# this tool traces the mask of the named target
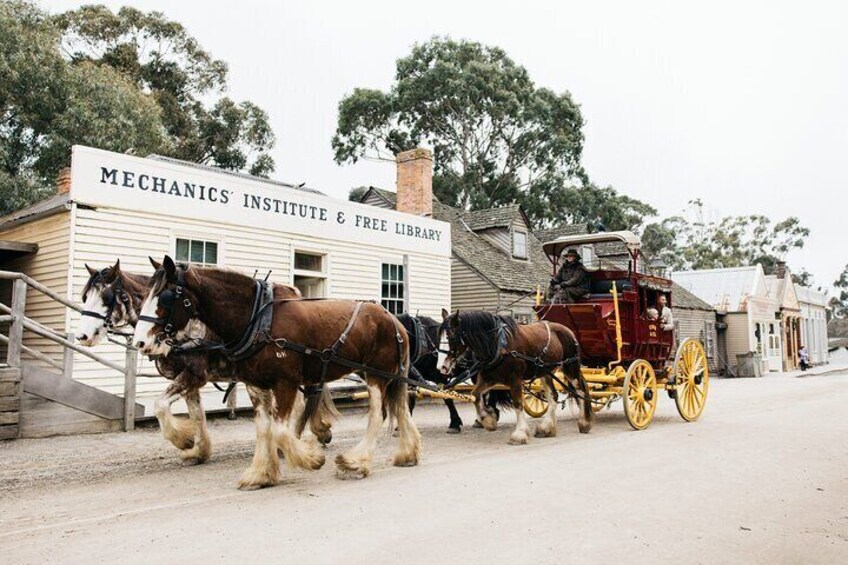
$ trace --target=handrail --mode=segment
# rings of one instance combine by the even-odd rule
[[[38,351],[22,345],[21,350],[29,355],[62,371],[63,366],[46,355]],[[6,336],[0,333],[0,341],[6,344],[10,343],[10,339]]]
[[[25,329],[62,346],[66,353],[65,360],[72,359],[67,350],[79,353],[95,361],[124,375],[124,407],[123,430],[128,431],[134,428],[134,422],[138,351],[129,344],[116,343],[125,349],[125,365],[121,366],[75,343],[58,332],[30,318],[25,315],[26,291],[27,286],[45,295],[49,298],[77,312],[83,312],[83,307],[63,297],[54,291],[23,273],[0,270],[0,279],[13,281],[12,307],[0,303],[0,311],[9,315],[0,317],[0,322],[11,322],[9,337],[0,334],[0,341],[8,343],[7,362],[12,366],[20,366],[20,353],[25,353],[65,372],[65,367],[42,353],[23,345],[23,330]]]
[[[51,298],[78,312],[83,312],[83,307],[68,300],[52,290],[23,273],[8,271],[4,271],[0,270],[0,280],[23,280],[29,286]]]

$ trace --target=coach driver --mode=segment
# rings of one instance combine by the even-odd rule
[[[565,259],[556,276],[551,279],[551,289],[553,293],[553,303],[573,303],[589,294],[590,282],[590,278],[588,273],[582,262],[581,258],[576,249],[570,248],[565,252]]]

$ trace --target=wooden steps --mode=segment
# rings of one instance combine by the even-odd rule
[[[20,405],[21,383],[21,373],[20,369],[6,366],[0,368],[0,439],[12,439],[20,437]]]

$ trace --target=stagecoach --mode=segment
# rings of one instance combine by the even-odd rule
[[[536,314],[539,319],[563,324],[573,331],[580,345],[582,372],[589,385],[594,408],[597,412],[621,398],[628,422],[636,430],[646,429],[653,420],[660,390],[666,390],[675,401],[679,415],[688,422],[698,419],[704,408],[708,392],[709,372],[705,350],[699,340],[690,338],[684,340],[675,347],[674,331],[663,330],[659,320],[649,318],[649,311],[661,294],[667,296],[669,307],[674,308],[671,280],[640,272],[639,267],[642,258],[639,238],[631,232],[620,231],[562,237],[543,244],[543,251],[551,262],[553,274],[557,272],[561,255],[566,248],[610,244],[625,248],[629,257],[620,264],[587,268],[591,276],[590,293],[571,304],[546,304],[537,296]],[[525,411],[534,418],[544,414],[545,403],[541,393],[541,383],[537,381],[529,386],[525,398]]]

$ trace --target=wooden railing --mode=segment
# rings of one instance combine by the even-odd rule
[[[124,377],[124,401],[123,430],[128,431],[134,429],[135,419],[136,381],[138,376],[159,376],[157,375],[137,375],[137,350],[128,343],[124,344],[115,339],[111,341],[125,348],[125,364],[122,366],[94,353],[89,349],[76,344],[71,334],[64,335],[29,318],[25,314],[27,288],[31,288],[70,309],[81,312],[82,307],[26,275],[18,272],[0,271],[0,280],[8,280],[12,282],[12,292],[11,305],[0,303],[0,324],[10,323],[8,336],[0,334],[0,341],[7,345],[6,363],[11,367],[20,367],[22,355],[27,355],[61,371],[65,377],[72,378],[73,362],[73,354],[78,353],[87,357],[104,366],[121,373]],[[60,363],[44,354],[23,344],[23,338],[25,330],[63,346],[63,361]]]

